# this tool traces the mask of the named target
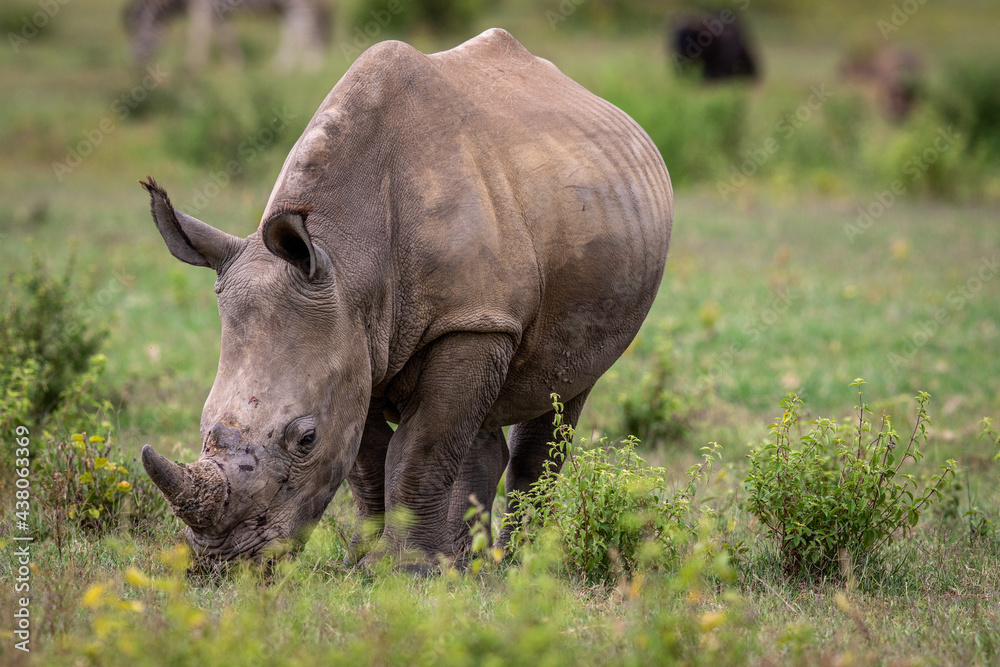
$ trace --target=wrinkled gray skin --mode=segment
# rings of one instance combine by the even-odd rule
[[[144,447],[143,465],[189,527],[186,537],[200,556],[218,559],[260,555],[266,546],[302,544],[345,477],[350,485],[360,518],[378,521],[388,510],[406,509],[410,528],[384,527],[385,545],[431,562],[440,555],[460,559],[470,543],[465,515],[471,493],[488,508],[505,468],[507,491],[524,490],[540,476],[552,436],[552,391],[563,397],[566,422],[575,424],[591,387],[630,344],[652,303],[664,270],[672,221],[672,191],[665,164],[647,135],[625,114],[565,77],[550,62],[534,57],[505,31],[493,29],[450,51],[427,56],[398,41],[381,42],[364,53],[327,97],[286,160],[257,231],[244,240],[223,233],[172,208],[165,192],[149,179],[154,219],[171,252],[185,262],[215,269],[222,334],[220,367],[201,420],[202,455],[194,465],[178,466]],[[359,529],[352,544],[357,559],[367,542]]]

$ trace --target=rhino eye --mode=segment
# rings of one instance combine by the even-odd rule
[[[299,446],[302,448],[310,448],[315,441],[315,431],[310,430],[301,437],[299,441]]]

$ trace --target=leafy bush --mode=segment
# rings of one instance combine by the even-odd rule
[[[985,416],[980,422],[981,433],[980,434],[980,439],[985,439],[992,443],[993,447],[998,450],[992,459],[995,461],[1000,461],[1000,434],[993,425],[993,420]]]
[[[699,482],[706,481],[718,454],[718,445],[704,449],[703,463],[689,468],[687,485],[672,492],[664,468],[650,467],[635,451],[638,441],[630,435],[620,447],[611,446],[603,438],[593,450],[573,445],[574,430],[562,422],[562,406],[553,394],[556,413],[554,438],[550,452],[554,460],[562,463],[562,473],[556,472],[556,464],[548,461],[541,477],[526,494],[512,494],[517,503],[516,516],[505,519],[512,527],[511,543],[516,551],[542,534],[552,531],[561,548],[566,572],[570,578],[586,582],[612,584],[622,576],[631,576],[639,566],[668,564],[678,557],[678,549],[694,532],[698,518],[706,509],[697,510],[692,506]]]
[[[673,183],[677,185],[708,180],[726,174],[731,165],[737,165],[744,160],[740,153],[747,133],[747,91],[741,86],[705,88],[688,81],[652,82],[624,77],[619,73],[609,74],[607,85],[597,92],[627,113],[644,128],[667,162]]]
[[[955,61],[946,66],[941,85],[931,90],[931,103],[946,123],[955,125],[956,130],[967,139],[969,153],[977,153],[994,162],[1000,161],[1000,61],[977,59]]]
[[[98,534],[131,527],[149,527],[167,515],[167,503],[134,459],[129,459],[111,437],[75,433],[69,439],[47,438],[34,465],[40,488],[38,498],[45,520],[36,527],[42,536],[53,533],[61,543],[64,524]],[[110,424],[103,422],[104,433],[110,432]]]
[[[176,94],[177,111],[170,114],[170,121],[163,124],[166,147],[173,155],[201,168],[217,169],[225,178],[224,182],[215,184],[222,188],[232,178],[238,178],[245,174],[255,161],[260,164],[262,154],[269,153],[280,145],[287,149],[282,140],[286,134],[293,134],[285,106],[272,91],[253,78],[244,78],[236,88],[232,81],[194,80]]]
[[[8,433],[21,424],[28,427],[32,436],[32,461],[42,515],[32,514],[34,528],[40,537],[54,532],[60,544],[64,528],[77,527],[100,533],[127,525],[158,520],[166,513],[166,502],[144,474],[138,474],[137,462],[126,460],[120,448],[115,449],[112,462],[111,424],[103,418],[113,410],[102,381],[106,358],[98,352],[107,334],[106,329],[91,322],[86,309],[71,283],[72,263],[61,278],[53,277],[41,262],[36,259],[30,272],[11,277],[0,316],[0,431]],[[6,448],[0,460],[5,467],[11,465],[12,448]],[[4,474],[2,485],[14,478]]]
[[[997,529],[994,519],[996,510],[984,509],[978,506],[973,498],[971,485],[968,479],[968,468],[966,468],[966,483],[968,508],[963,515],[968,525],[969,537],[972,542],[979,540],[989,540],[997,537]],[[979,437],[989,442],[992,449],[997,450],[993,457],[993,461],[1000,461],[1000,434],[993,425],[993,420],[985,416],[979,423],[981,431]]]
[[[925,108],[917,111],[886,145],[873,146],[871,158],[876,169],[880,171],[879,177],[887,183],[897,180],[905,187],[906,191],[940,196],[955,195],[960,185],[965,188],[970,172],[964,168],[967,161],[966,150],[968,135],[957,128],[953,128],[932,109]]]
[[[8,0],[0,5],[0,31],[11,46],[22,47],[24,43],[20,40],[31,40],[43,35],[47,35],[56,22],[52,20],[55,15],[52,11],[40,11],[41,7],[37,1],[27,0]]]
[[[17,422],[38,426],[65,401],[79,379],[97,363],[92,358],[99,350],[108,332],[101,324],[89,321],[71,284],[73,266],[71,261],[62,277],[54,277],[37,257],[30,272],[10,277],[0,311],[0,387],[4,388],[0,400],[0,429],[6,432]]]
[[[89,361],[88,367],[61,395],[61,401],[47,421],[44,429],[34,429],[33,475],[38,485],[36,498],[42,513],[33,515],[35,521],[33,527],[39,537],[54,535],[60,546],[64,532],[77,528],[98,534],[125,528],[148,527],[168,514],[166,500],[141,469],[135,458],[129,459],[113,441],[111,423],[104,418],[113,408],[108,400],[99,398],[105,359],[103,355],[94,355]],[[69,437],[54,434],[72,433]],[[84,433],[73,433],[79,428]]]
[[[863,380],[857,379],[850,385],[858,388],[857,423],[839,426],[833,419],[822,418],[810,422],[815,425],[803,436],[799,426],[800,398],[792,393],[779,404],[784,414],[770,426],[773,439],[749,454],[750,470],[744,481],[747,494],[745,508],[762,522],[777,545],[785,575],[816,578],[845,576],[841,565],[849,560],[854,571],[882,555],[884,547],[892,543],[896,535],[915,526],[923,510],[941,498],[941,490],[957,472],[953,459],[940,467],[941,473],[932,477],[922,490],[912,475],[899,472],[906,460],[918,461],[923,457],[919,445],[926,441],[929,419],[926,406],[930,396],[922,391],[917,397],[917,415],[913,431],[901,452],[898,446],[900,439],[886,414],[875,429],[867,415],[872,412],[862,399]]]

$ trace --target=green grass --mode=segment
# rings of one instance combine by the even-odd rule
[[[270,579],[249,572],[218,583],[193,581],[177,598],[125,584],[126,568],[170,578],[158,554],[172,545],[180,524],[170,517],[156,533],[95,538],[75,534],[60,555],[52,541],[34,545],[32,663],[169,664],[303,661],[466,664],[486,655],[504,663],[865,664],[994,664],[1000,649],[1000,552],[994,539],[970,541],[961,516],[971,499],[996,523],[999,495],[993,445],[977,438],[979,419],[1000,412],[1000,363],[997,359],[1000,275],[992,275],[960,302],[950,296],[1000,251],[996,170],[954,154],[938,190],[915,183],[853,243],[846,230],[889,184],[938,120],[927,116],[900,127],[886,123],[845,87],[737,192],[722,200],[716,183],[732,161],[770,136],[777,121],[804,101],[812,83],[837,84],[836,65],[843,49],[863,41],[881,43],[874,23],[885,11],[866,2],[785,14],[772,10],[753,16],[765,63],[765,82],[736,91],[708,91],[675,80],[663,53],[660,26],[627,36],[549,27],[543,13],[550,5],[519,1],[498,8],[476,27],[503,24],[537,53],[638,118],[659,142],[677,186],[671,255],[657,301],[635,344],[593,393],[577,431],[623,437],[622,398],[635,395],[667,339],[672,385],[686,409],[684,435],[673,442],[648,442],[642,456],[681,475],[708,440],[722,444],[724,461],[704,497],[719,512],[722,534],[750,548],[727,584],[706,564],[658,574],[608,590],[570,584],[552,574],[543,553],[535,565],[418,580],[388,570],[374,575],[339,567],[353,515],[342,491],[301,557]],[[51,27],[17,54],[0,48],[0,82],[9,93],[0,109],[0,263],[5,273],[25,271],[35,253],[56,267],[75,257],[80,298],[110,331],[106,385],[117,396],[117,439],[133,454],[146,442],[181,460],[196,457],[200,414],[218,363],[219,327],[210,271],[182,265],[169,255],[149,219],[148,198],[135,181],[151,172],[184,207],[211,181],[211,159],[227,158],[280,107],[292,116],[287,128],[195,215],[243,237],[255,229],[284,155],[347,63],[338,47],[354,26],[339,22],[329,60],[319,72],[278,77],[268,66],[274,26],[259,20],[241,22],[242,39],[254,47],[246,70],[217,69],[198,76],[183,71],[182,27],[171,30],[163,61],[169,77],[137,111],[119,119],[112,105],[143,79],[129,67],[117,0],[63,4]],[[958,515],[936,512],[896,546],[910,567],[875,590],[784,580],[753,519],[739,508],[748,449],[759,441],[785,393],[799,392],[813,416],[848,417],[854,398],[847,385],[857,376],[867,379],[866,396],[905,426],[916,390],[930,392],[931,436],[920,476],[949,457],[959,461],[961,489],[950,494]],[[897,40],[921,47],[936,77],[946,57],[958,54],[996,59],[994,2],[925,3]],[[114,130],[60,183],[51,167],[107,117]],[[80,606],[86,590],[110,579],[117,594],[145,603],[142,612]],[[944,321],[910,356],[907,345],[941,309]],[[420,34],[411,39],[422,50],[445,48],[457,40]],[[0,630],[0,660],[25,659]],[[3,609],[14,609],[15,593],[6,583],[0,590]],[[13,579],[12,559],[0,563],[3,582]],[[10,512],[4,513],[0,540],[9,540]],[[228,110],[225,128],[211,122],[218,109]],[[0,481],[5,510],[11,489],[7,478]],[[204,619],[185,617],[186,608],[204,611]]]
[[[715,574],[726,572],[696,554],[677,575],[650,573],[610,589],[580,588],[559,578],[543,551],[522,565],[506,569],[486,568],[477,576],[452,571],[427,580],[380,569],[373,574],[340,568],[343,547],[332,519],[323,521],[303,555],[269,574],[244,569],[219,582],[183,581],[161,558],[170,551],[171,535],[109,538],[58,557],[50,544],[35,550],[36,582],[59,578],[60,587],[44,587],[35,599],[34,663],[65,664],[88,658],[100,664],[298,664],[322,661],[334,664],[470,664],[485,660],[494,664],[751,664],[990,664],[998,657],[996,593],[1000,575],[996,554],[963,542],[958,536],[931,531],[904,547],[914,566],[907,576],[871,593],[831,585],[803,586],[783,581],[764,556],[729,584]],[[159,588],[133,584],[132,568],[160,581]],[[122,609],[121,599],[142,607]],[[334,518],[345,520],[343,508]]]

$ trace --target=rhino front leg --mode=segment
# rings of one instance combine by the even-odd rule
[[[356,564],[377,541],[381,536],[384,526],[385,502],[385,472],[386,454],[393,431],[384,417],[385,400],[373,399],[370,405],[357,458],[348,476],[348,482],[357,510],[357,518],[347,557],[347,564]]]
[[[424,349],[419,357],[411,361],[389,389],[388,397],[400,410],[400,424],[390,441],[387,454],[385,500],[389,515],[399,508],[410,522],[406,527],[396,526],[390,521],[385,530],[388,546],[398,552],[417,550],[427,565],[440,553],[450,558],[455,556],[452,526],[449,521],[452,493],[466,457],[500,391],[514,348],[513,337],[503,334],[456,333],[440,338]],[[483,481],[476,481],[477,487],[484,487]]]
[[[464,516],[471,505],[470,496],[475,496],[476,500],[491,514],[498,484],[506,467],[509,458],[507,444],[501,427],[490,429],[480,429],[466,454],[458,477],[452,490],[448,521],[450,526],[455,553],[460,558],[466,557],[471,550],[472,538],[470,531],[477,518],[467,521]],[[493,535],[489,535],[490,543]]]

